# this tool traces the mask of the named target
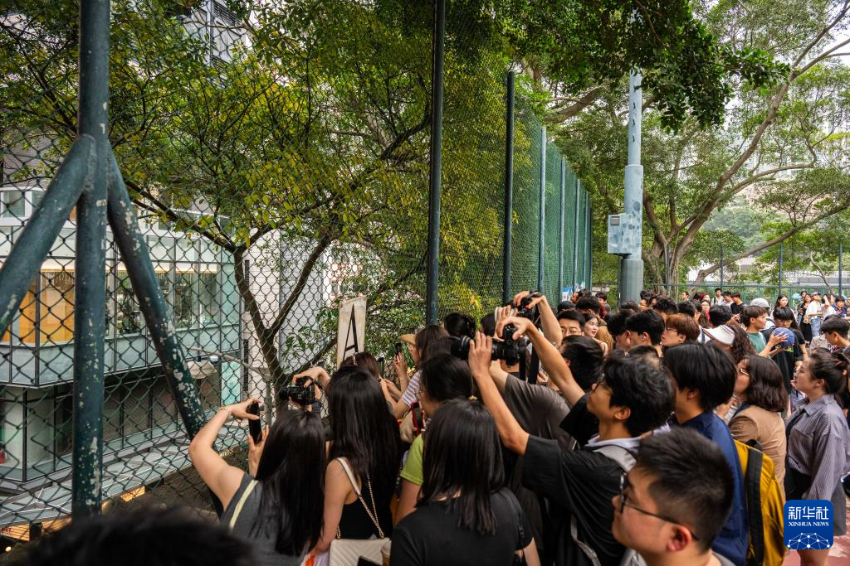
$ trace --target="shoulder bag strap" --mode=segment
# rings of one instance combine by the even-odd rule
[[[239,499],[229,522],[229,529],[232,531],[247,499],[254,489],[258,482],[255,480],[251,480]]]
[[[347,459],[343,458],[337,458],[337,461],[341,464],[356,494],[360,499],[361,495],[361,491],[359,487],[355,477],[347,461]]]
[[[337,461],[339,461],[343,468],[357,496],[377,530],[379,538],[383,539],[384,535],[377,518],[377,509],[372,492],[370,480],[367,477],[366,481],[372,500],[373,509],[370,509],[362,496],[361,491],[358,487],[353,473],[346,459],[344,458],[338,458]],[[341,534],[338,527],[337,534],[337,538],[341,538]]]

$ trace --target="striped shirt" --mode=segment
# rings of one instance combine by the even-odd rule
[[[830,500],[841,477],[847,472],[850,465],[850,431],[842,411],[833,395],[826,395],[798,408],[789,421],[790,434],[787,445],[787,466],[801,473],[811,477],[811,485],[803,498],[810,500]]]
[[[410,408],[417,399],[420,388],[421,371],[417,371],[410,380],[407,387],[402,395],[401,400]]]

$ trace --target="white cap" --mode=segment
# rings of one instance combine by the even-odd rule
[[[704,329],[704,331],[711,339],[724,345],[731,346],[735,338],[735,333],[731,328],[725,325],[721,325],[712,329]]]
[[[750,306],[757,306],[762,307],[768,309],[770,309],[770,304],[766,299],[762,298],[755,298],[757,299],[753,299],[750,303]]]

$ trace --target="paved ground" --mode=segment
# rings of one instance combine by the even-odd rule
[[[850,566],[850,534],[844,536],[835,538],[833,547],[830,552],[828,566]],[[800,562],[798,553],[792,550],[784,561],[783,566],[799,566]],[[847,512],[848,520],[848,524],[850,524],[850,508]]]

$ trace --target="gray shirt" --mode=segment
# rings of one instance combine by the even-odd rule
[[[787,465],[794,470],[811,477],[811,485],[804,497],[810,500],[830,500],[841,477],[847,472],[850,465],[850,431],[842,411],[833,395],[826,395],[816,400],[799,407],[789,421],[791,428],[787,446]]]
[[[257,533],[252,533],[254,522],[259,513],[262,494],[262,484],[257,484],[246,500],[233,528],[232,532],[236,537],[248,542],[252,549],[256,565],[261,566],[299,566],[303,559],[303,554],[299,556],[290,556],[277,553],[275,547],[277,531],[272,529],[266,529],[261,525]],[[245,490],[253,478],[246,473],[243,477],[240,485],[221,517],[221,521],[224,525],[228,525],[237,505]]]

